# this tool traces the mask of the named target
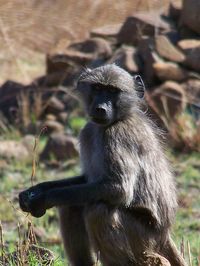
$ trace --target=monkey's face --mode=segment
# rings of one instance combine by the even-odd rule
[[[134,94],[129,91],[122,91],[118,88],[108,85],[108,86],[100,84],[91,84],[83,83],[84,88],[81,92],[81,97],[83,100],[85,105],[86,111],[90,119],[95,123],[103,126],[107,126],[117,121],[121,120],[130,115],[131,111],[133,108],[135,99]]]
[[[91,84],[89,89],[89,93],[87,96],[85,100],[86,106],[86,110],[88,114],[88,115],[93,122],[103,126],[109,125],[113,123],[117,118],[117,103],[120,92],[118,89],[112,86],[107,86],[100,84]]]
[[[107,126],[117,121],[122,120],[131,115],[134,110],[139,108],[139,104],[144,94],[144,85],[140,77],[141,76],[137,76],[133,77],[124,70],[120,68],[115,65],[106,65],[92,70],[88,69],[80,76],[76,89],[79,94],[84,102],[86,111],[88,115],[93,122],[103,126]]]

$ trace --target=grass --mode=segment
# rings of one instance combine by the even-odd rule
[[[13,248],[18,240],[18,223],[24,235],[27,233],[27,225],[30,221],[33,225],[34,231],[38,239],[38,243],[42,246],[48,248],[53,251],[56,259],[53,265],[66,265],[66,262],[64,258],[64,253],[59,234],[57,213],[55,209],[48,210],[46,215],[40,219],[36,219],[29,216],[27,218],[19,209],[17,199],[17,195],[19,191],[31,185],[31,180],[30,180],[32,165],[31,160],[21,162],[14,160],[7,163],[7,166],[2,166],[0,170],[1,187],[0,188],[0,219],[2,223],[4,241],[8,247],[8,253],[13,252]],[[193,266],[197,266],[198,264],[197,259],[200,253],[200,226],[199,222],[200,216],[200,197],[199,192],[200,186],[199,179],[200,157],[199,153],[193,153],[189,155],[173,154],[171,156],[177,175],[177,182],[180,207],[177,214],[176,221],[173,228],[173,237],[177,245],[180,246],[183,236],[186,244],[189,240],[192,257]],[[33,183],[54,179],[55,177],[60,178],[74,175],[79,173],[79,167],[75,166],[67,170],[61,169],[50,169],[41,163],[37,168],[37,179]],[[29,255],[30,265],[38,265],[38,258],[33,255]],[[40,147],[44,146],[45,141],[44,138],[40,140]],[[39,233],[36,231],[42,231]]]

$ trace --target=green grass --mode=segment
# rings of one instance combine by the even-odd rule
[[[9,161],[6,165],[0,166],[0,180],[1,184],[0,189],[0,219],[3,225],[3,229],[4,241],[9,244],[10,248],[8,249],[12,250],[18,240],[18,235],[17,224],[20,224],[20,228],[24,233],[27,229],[27,225],[29,218],[37,229],[43,229],[44,233],[38,241],[41,246],[49,248],[55,254],[56,260],[53,265],[57,266],[66,265],[66,261],[64,258],[64,251],[60,240],[58,224],[58,215],[56,209],[54,208],[47,211],[46,215],[39,219],[28,216],[28,218],[19,210],[17,198],[17,194],[22,190],[31,186],[31,182],[30,178],[32,170],[32,165],[31,160],[21,162],[16,160]],[[180,207],[177,213],[172,235],[177,245],[179,246],[182,239],[190,242],[191,251],[193,259],[193,265],[197,266],[198,264],[196,260],[200,253],[200,192],[200,177],[199,173],[200,161],[200,155],[196,153],[188,155],[174,154],[170,157],[177,173],[177,183]],[[72,167],[56,169],[47,168],[42,162],[37,167],[36,177],[35,183],[47,180],[52,180],[56,178],[60,179],[78,174],[80,171],[79,167],[76,165]],[[39,264],[36,257],[31,256],[29,265],[37,265]],[[40,149],[45,146],[46,139],[42,138],[40,141]]]

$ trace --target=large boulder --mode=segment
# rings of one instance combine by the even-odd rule
[[[28,149],[26,144],[22,141],[8,140],[0,141],[0,158],[2,158],[6,160],[17,159],[15,160],[21,161],[29,159],[31,157],[29,149]],[[33,143],[34,145],[34,142]]]
[[[136,13],[126,19],[126,20],[122,26],[119,33],[117,37],[117,41],[120,43],[125,43],[135,45],[139,44],[138,43],[144,35],[149,36],[154,36],[156,31],[157,33],[162,32],[164,29],[165,31],[170,29],[170,24],[163,20],[159,12],[142,12],[140,13]]]
[[[136,73],[140,72],[141,68],[141,63],[140,59],[138,55],[138,51],[133,47],[127,46],[128,47],[123,47],[118,49],[113,55],[113,56],[109,61],[109,63],[115,63],[125,69],[129,72],[132,73]]]
[[[170,17],[171,18],[176,22],[178,22],[180,18],[182,10],[182,1],[178,2],[170,2],[168,13],[168,14]]]
[[[58,134],[53,134],[50,136],[48,141],[45,147],[40,156],[41,159],[44,160],[50,159],[52,155],[56,160],[61,161],[71,159],[78,156],[78,142],[76,138],[72,137],[62,133],[56,133]]]
[[[0,87],[0,110],[7,118],[11,118],[12,119],[16,112],[18,107],[18,103],[19,97],[23,92],[27,91],[25,86],[24,85],[17,82],[12,81],[8,80]]]
[[[157,35],[155,38],[155,42],[156,50],[161,57],[173,62],[177,62],[180,63],[184,61],[185,60],[185,56],[171,41],[167,36],[163,34],[164,35]]]
[[[200,34],[200,1],[198,0],[183,0],[183,4],[182,15],[181,17],[182,23],[192,30]]]
[[[108,58],[111,56],[112,52],[112,50],[109,42],[106,40],[102,38],[96,38],[91,38],[86,40],[82,42],[74,43],[68,47],[70,49],[78,51],[89,54],[93,54],[95,59],[96,58],[98,57]]]
[[[179,41],[178,40],[177,46],[186,54],[187,54],[192,51],[192,50],[197,48],[200,47],[200,40],[194,39],[183,39]]]
[[[150,95],[149,100],[148,102],[150,106],[161,118],[165,120],[166,119],[169,121],[173,120],[176,116],[178,114],[179,114],[185,109],[186,105],[186,96],[185,92],[184,87],[175,82],[171,81],[167,81],[157,88],[153,90],[153,91]]]
[[[197,72],[200,73],[200,46],[198,47],[193,49],[187,54],[185,62],[188,67]]]
[[[48,114],[47,119],[44,123],[44,124],[47,129],[47,133],[49,134],[53,133],[57,133],[60,132],[58,133],[64,132],[64,126],[59,122],[53,119],[49,119],[49,115]]]
[[[190,105],[192,109],[192,114],[198,118],[200,119],[200,114],[199,110],[200,106],[200,80],[194,79],[189,79],[183,84],[187,97],[188,101],[188,105]]]
[[[122,25],[121,22],[120,24],[116,24],[103,26],[98,28],[93,29],[91,32],[91,36],[94,37],[99,37],[107,39],[112,39],[116,37],[119,32]]]
[[[153,64],[153,68],[157,77],[162,81],[172,80],[175,81],[183,81],[187,79],[188,78],[193,76],[193,73],[188,71],[179,65],[175,63],[171,62],[159,62]],[[195,72],[194,75],[195,77]]]
[[[47,101],[45,111],[47,113],[58,114],[60,112],[64,111],[65,107],[64,103],[55,96],[52,97]]]
[[[84,66],[90,63],[94,58],[93,54],[84,53],[82,52],[66,48],[66,49],[67,50],[61,51],[47,55],[47,73],[49,74],[51,73],[60,71],[61,72],[65,71],[67,75],[68,69],[72,66],[76,65],[80,65]]]
[[[195,72],[200,72],[200,40],[198,39],[182,39],[184,40],[180,40],[177,45],[184,53],[186,55],[185,62],[186,65],[193,70],[197,71]]]
[[[154,49],[154,40],[151,38],[147,37],[143,37],[138,46],[138,48],[139,54],[142,59],[143,63],[143,68],[142,72],[145,80],[149,87],[153,85],[155,80],[156,80],[156,75],[155,71],[153,67],[154,63],[162,62],[163,60],[159,57],[157,53]]]

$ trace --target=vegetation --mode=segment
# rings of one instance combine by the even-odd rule
[[[18,192],[26,187],[31,186],[32,156],[30,153],[30,157],[22,161],[14,160],[6,161],[0,158],[0,177],[1,181],[0,192],[0,219],[2,224],[1,229],[1,250],[4,254],[3,259],[8,258],[8,254],[12,254],[24,249],[24,245],[28,244],[30,245],[38,243],[37,245],[50,249],[56,258],[52,265],[66,265],[64,258],[64,253],[59,234],[57,213],[55,209],[48,210],[46,215],[39,219],[32,218],[30,215],[27,216],[19,210],[17,198]],[[198,265],[200,242],[200,223],[199,225],[200,212],[199,208],[200,204],[200,197],[199,193],[200,187],[199,179],[200,161],[200,154],[196,153],[184,154],[169,152],[170,158],[174,167],[177,178],[177,183],[180,207],[178,211],[175,224],[173,228],[173,237],[179,247],[180,245],[183,253],[183,250],[188,258],[188,242],[191,254],[192,265],[196,266]],[[52,168],[50,163],[48,167],[44,163],[39,163],[36,168],[36,176],[34,183],[57,178],[61,178],[78,174],[80,170],[77,162],[74,166],[66,167],[67,164],[62,165],[58,168]],[[29,265],[38,265],[38,258],[37,253],[29,253],[22,256],[21,260],[24,260],[23,256],[29,261]],[[82,125],[83,121],[78,117],[77,121],[73,120],[70,127],[76,127],[72,130],[77,133],[77,125]],[[44,136],[39,139],[39,150],[41,150],[46,142],[46,138]],[[15,260],[8,265],[17,265]],[[31,239],[30,235],[30,228],[33,235]],[[14,132],[10,136],[14,138]]]

